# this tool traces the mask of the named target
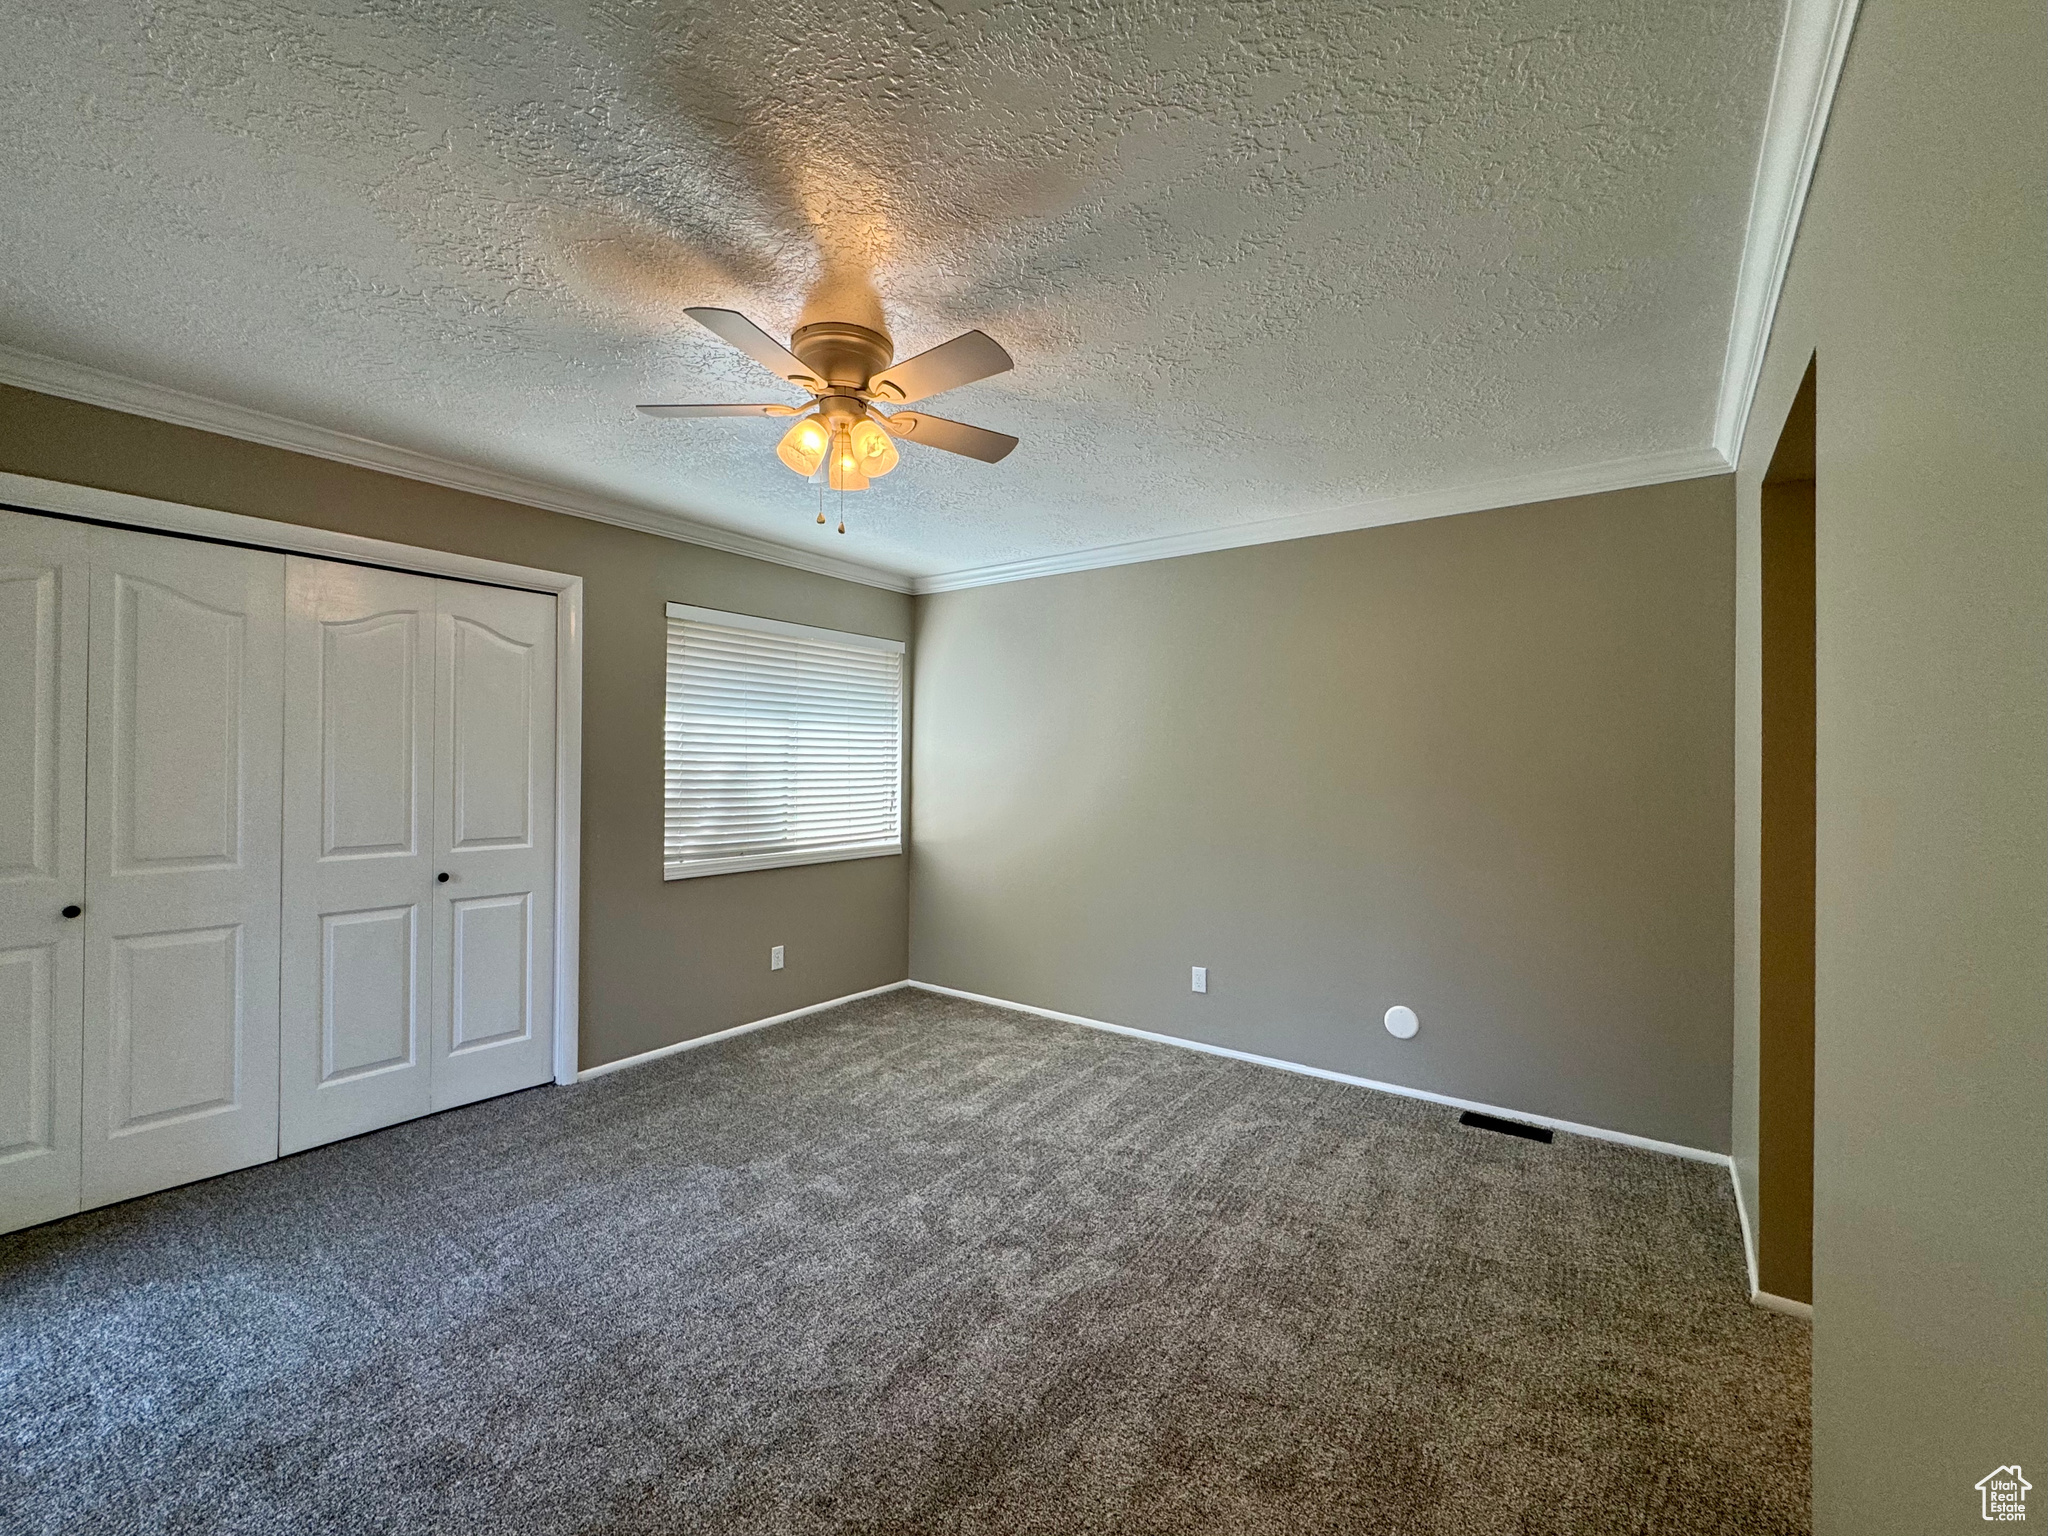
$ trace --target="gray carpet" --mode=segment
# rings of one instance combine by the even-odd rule
[[[1723,1170],[1571,1137],[1546,1147],[1460,1126],[1450,1110],[923,994],[900,991],[569,1089],[538,1089],[0,1240],[0,1503],[9,1533],[1035,1532],[1770,1533],[1807,1531],[1806,1328],[1746,1306],[1736,1216]]]

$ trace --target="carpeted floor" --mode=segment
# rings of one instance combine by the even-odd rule
[[[1724,1170],[1562,1135],[1549,1147],[1459,1126],[1450,1110],[905,990],[564,1090],[541,1088],[0,1240],[0,1505],[8,1532],[382,1533],[815,1532],[1757,1533],[1807,1531],[1807,1330],[1745,1304],[1740,1234]]]

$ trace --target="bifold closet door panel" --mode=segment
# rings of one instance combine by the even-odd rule
[[[548,1081],[552,1078],[555,752],[555,600],[549,595],[437,580],[438,613],[434,836],[436,841],[433,1106],[444,1108]]]
[[[82,1205],[105,1203],[274,1158],[278,1142],[278,973],[284,559],[281,555],[97,527],[90,532],[91,566]]]
[[[293,556],[287,561],[284,838],[279,1150],[289,1153],[419,1116],[431,1110],[430,989],[436,583],[430,578]]]
[[[89,583],[87,529],[79,524],[0,511],[0,1232],[74,1213],[79,1208],[81,1031],[85,925],[77,914],[85,899],[86,644]]]

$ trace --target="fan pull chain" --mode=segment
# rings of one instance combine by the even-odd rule
[[[825,483],[822,478],[818,481],[819,501],[819,508],[817,516],[817,523],[823,525],[826,521],[824,509]]]
[[[839,521],[837,530],[839,534],[844,535],[846,531],[844,513],[845,504],[844,500],[845,492],[842,486],[839,495]]]

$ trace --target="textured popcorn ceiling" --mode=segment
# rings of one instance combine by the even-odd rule
[[[417,4],[71,0],[0,9],[0,342],[372,438],[920,575],[1708,444],[1781,9],[1776,0],[1366,4],[816,3]],[[681,316],[694,303],[736,306],[783,335],[806,315],[885,316],[901,357],[976,325],[1011,349],[1016,372],[933,400],[931,408],[1024,439],[994,468],[921,449],[849,507],[845,539],[814,526],[816,492],[775,462],[773,421],[647,421],[635,401],[793,398]]]

